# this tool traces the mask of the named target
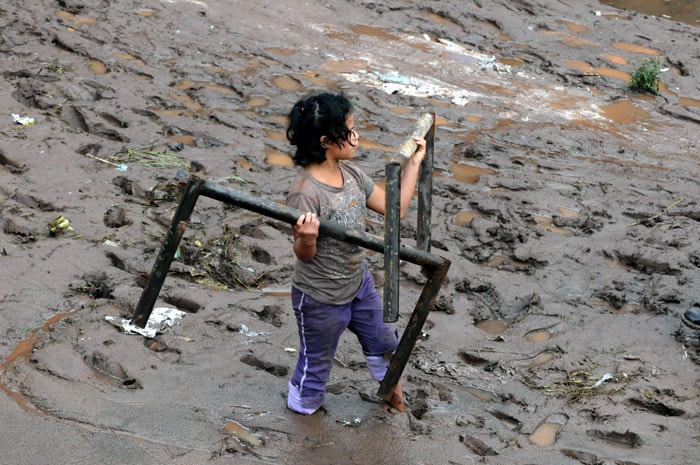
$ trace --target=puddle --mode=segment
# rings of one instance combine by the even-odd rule
[[[144,17],[148,17],[153,16],[157,14],[157,11],[149,8],[142,8],[134,11],[134,13],[140,16]]]
[[[297,52],[294,51],[296,50],[286,48],[274,47],[269,47],[265,49],[265,50],[270,53],[284,56],[288,56],[292,55]]]
[[[672,1],[668,0],[601,0],[601,3],[607,5],[622,9],[639,12],[645,14],[672,19],[696,26],[700,25],[700,3],[696,0],[676,0]]]
[[[605,257],[604,260],[605,263],[612,268],[627,271],[632,271],[634,267],[631,267],[623,263],[608,257]]]
[[[271,79],[271,83],[283,90],[293,92],[305,92],[306,88],[297,80],[291,77],[287,76],[278,76]]]
[[[371,37],[380,39],[383,41],[399,41],[402,39],[400,37],[390,33],[385,30],[386,29],[370,26],[358,25],[351,28],[351,30],[357,34]]]
[[[631,78],[630,74],[623,71],[611,68],[595,68],[587,62],[572,60],[563,61],[565,65],[583,72],[584,74],[596,75],[618,79],[628,83]]]
[[[173,93],[169,93],[168,96],[184,105],[188,109],[195,113],[203,114],[205,111],[205,107],[188,95],[182,95]]]
[[[454,219],[454,223],[458,226],[464,226],[469,224],[474,218],[484,216],[481,212],[469,210],[463,210],[458,212]]]
[[[551,361],[555,358],[555,353],[550,351],[545,351],[532,358],[531,360],[526,366],[527,369],[531,369],[542,365]]]
[[[453,173],[456,180],[464,183],[473,184],[477,183],[482,175],[491,175],[496,174],[496,171],[471,165],[458,163],[452,163],[450,168]]]
[[[470,394],[476,398],[480,400],[489,402],[500,401],[500,397],[494,393],[490,391],[484,389],[468,387],[463,388]]]
[[[57,10],[53,13],[58,17],[65,20],[70,21],[77,27],[79,28],[85,25],[93,25],[98,21],[94,18],[85,17],[81,16],[77,16],[69,12],[62,10]]]
[[[366,139],[361,138],[359,144],[360,148],[365,149],[372,149],[381,150],[392,154],[396,153],[397,149],[393,147],[388,147]]]
[[[91,61],[88,66],[88,67],[92,73],[104,75],[102,74],[107,74],[109,71],[106,65],[103,63],[99,61]]]
[[[248,106],[251,108],[260,108],[265,106],[269,104],[269,100],[263,97],[252,97],[248,102]]]
[[[267,138],[277,141],[284,141],[286,142],[287,140],[285,132],[269,129],[264,129]]]
[[[146,65],[145,64],[145,63],[136,57],[132,55],[125,53],[116,53],[112,55],[117,59],[130,62],[135,65],[140,66]]]
[[[600,107],[604,117],[616,123],[623,124],[629,124],[638,123],[650,119],[650,114],[645,110],[635,105],[628,100],[624,99],[609,105]]]
[[[223,428],[222,427],[222,432],[228,434],[245,443],[255,447],[263,445],[262,440],[256,436],[247,428],[236,422],[232,420],[227,420]]]
[[[524,61],[519,59],[512,58],[498,57],[498,62],[506,65],[512,67],[519,67],[523,65],[524,65]]]
[[[567,236],[574,234],[571,230],[561,227],[553,225],[553,218],[541,216],[532,216],[537,226],[548,231]]]
[[[435,23],[440,25],[445,26],[453,32],[459,35],[463,35],[465,31],[461,26],[448,18],[435,13],[425,11],[421,11],[421,15],[425,17],[429,20]]]
[[[615,43],[611,45],[620,50],[636,53],[649,55],[656,56],[660,56],[661,53],[655,50],[642,46],[634,44],[628,43]]]
[[[511,321],[507,320],[484,320],[475,324],[474,326],[479,329],[485,332],[490,334],[497,335],[502,333],[510,327]]]
[[[700,110],[700,99],[697,99],[685,97],[679,97],[679,102],[682,106],[699,108]]]
[[[536,330],[529,332],[525,335],[525,339],[530,342],[543,342],[548,340],[552,337],[552,333],[547,330]]]
[[[556,31],[546,29],[542,29],[538,31],[546,35],[557,36],[561,36],[561,42],[565,45],[574,48],[579,48],[584,46],[593,47],[600,47],[600,44],[593,42],[588,41],[566,34]]]
[[[39,328],[32,330],[27,338],[19,342],[14,349],[0,365],[0,373],[4,373],[13,362],[19,359],[28,360],[32,353],[34,348],[41,339],[40,330],[46,333],[50,331],[50,327],[67,316],[70,312],[60,312],[49,319]],[[14,391],[4,384],[0,383],[0,389],[15,401],[23,410],[43,416],[46,416],[46,414],[28,404],[25,398],[18,392]]]
[[[568,21],[562,20],[556,20],[557,23],[565,25],[570,32],[575,33],[585,33],[590,31],[590,29],[586,26],[576,23]]]
[[[235,161],[241,168],[250,171],[253,167],[249,160],[244,157],[238,157]]]
[[[295,167],[294,163],[291,157],[285,153],[279,152],[269,147],[264,147],[264,151],[266,155],[266,162],[272,165],[279,166]]]
[[[350,59],[348,60],[328,60],[321,64],[320,69],[328,72],[334,74],[356,73],[365,71],[370,63],[366,60],[362,59]]]
[[[627,65],[628,61],[624,58],[620,56],[616,55],[611,55],[607,54],[609,55],[603,55],[603,59],[604,59],[609,62],[620,65]]]
[[[189,147],[193,147],[196,146],[196,139],[194,136],[184,135],[176,135],[172,136],[169,136],[169,139],[182,144]]]
[[[530,435],[529,439],[533,444],[544,447],[553,445],[556,441],[559,433],[563,427],[563,424],[552,422],[546,422],[541,425]]]
[[[337,80],[327,78],[323,78],[319,76],[311,71],[308,70],[300,77],[312,84],[314,87],[326,89],[330,91],[339,91],[341,87],[339,81]]]

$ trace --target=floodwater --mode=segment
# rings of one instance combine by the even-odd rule
[[[601,3],[621,9],[636,11],[640,13],[672,19],[694,25],[700,26],[700,1],[696,0],[601,0]]]

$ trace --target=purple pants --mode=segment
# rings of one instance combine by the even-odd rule
[[[371,274],[367,270],[357,296],[350,302],[340,305],[332,305],[320,303],[292,286],[292,302],[297,322],[300,341],[299,354],[295,370],[289,384],[288,408],[302,414],[313,414],[324,402],[325,388],[330,375],[334,357],[342,333],[348,329],[356,335],[366,358],[369,371],[373,379],[382,381],[388,367],[388,361],[384,356],[394,352],[398,345],[397,333],[383,321],[383,304],[376,290]]]

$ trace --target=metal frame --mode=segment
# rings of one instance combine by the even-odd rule
[[[386,215],[392,219],[391,237],[382,239],[362,231],[358,231],[327,220],[321,220],[319,234],[333,237],[390,256],[387,280],[395,284],[389,291],[396,300],[391,309],[398,316],[398,263],[402,260],[422,266],[427,280],[378,391],[378,395],[386,400],[390,399],[394,388],[401,376],[449,269],[450,261],[429,253],[430,229],[430,191],[432,187],[432,159],[434,132],[434,115],[429,114],[421,118],[415,133],[427,139],[426,159],[423,163],[429,162],[429,168],[422,169],[419,178],[418,230],[419,248],[404,247],[399,244],[398,212],[393,202]],[[131,323],[142,328],[146,326],[180,242],[184,234],[198,198],[204,196],[255,212],[293,225],[303,212],[265,199],[254,197],[241,191],[192,177],[188,183],[173,218],[172,224],[155,262],[147,283],[132,316]],[[415,142],[410,138],[398,152],[400,162],[391,161],[392,183],[398,186],[397,179],[405,162],[416,149]],[[387,207],[390,201],[387,195]]]

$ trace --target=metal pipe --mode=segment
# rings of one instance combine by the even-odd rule
[[[188,224],[195,205],[201,193],[204,181],[194,178],[189,181],[173,218],[170,229],[158,255],[146,285],[131,319],[131,323],[143,329],[146,325],[170,267],[171,263]]]
[[[388,323],[397,322],[399,313],[399,257],[400,235],[400,175],[401,165],[397,162],[391,162],[386,165],[385,231],[384,240],[384,266],[385,278],[383,298],[383,320]]]
[[[258,198],[237,190],[206,181],[202,186],[201,195],[237,206],[293,225],[304,212],[264,199]],[[365,232],[349,228],[334,222],[321,219],[320,223],[319,234],[328,236],[363,247],[367,249],[382,253],[384,252],[384,243],[383,239]],[[442,265],[445,259],[417,249],[404,246],[399,246],[399,259],[422,266],[435,267]]]

